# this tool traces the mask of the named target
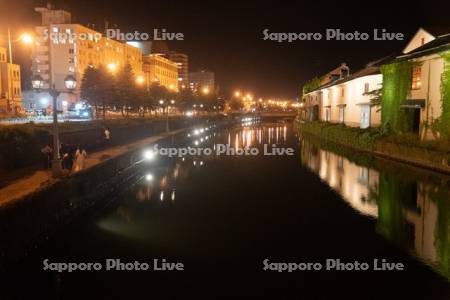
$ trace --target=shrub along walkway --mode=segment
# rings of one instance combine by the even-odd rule
[[[50,170],[37,170],[27,176],[11,182],[7,185],[1,188],[0,189],[0,207],[11,203],[48,185],[55,183],[58,179],[52,178]],[[123,145],[111,147],[97,152],[89,153],[86,159],[86,170],[106,160],[117,157],[131,151],[137,150],[149,144],[154,143],[170,136],[176,135],[189,129],[187,128],[177,130],[166,133],[162,133],[131,143]],[[65,175],[70,177],[70,174]]]

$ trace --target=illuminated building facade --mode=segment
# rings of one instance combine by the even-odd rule
[[[0,113],[18,113],[22,111],[21,98],[21,80],[20,65],[12,64],[7,61],[7,51],[5,47],[0,47]]]
[[[205,90],[214,91],[215,87],[215,73],[204,70],[201,70],[201,71],[189,73],[189,81],[190,89],[195,93],[202,92],[200,91]]]
[[[77,81],[77,88],[73,94],[61,94],[59,101],[67,100],[69,104],[78,101],[80,97],[80,82],[87,67],[98,67],[102,65],[106,66],[111,72],[115,72],[125,65],[130,64],[135,75],[137,76],[142,74],[142,53],[141,49],[128,44],[106,38],[100,33],[95,30],[79,24],[75,24],[71,23],[71,16],[69,12],[58,10],[54,10],[50,7],[34,9],[42,15],[42,25],[36,27],[36,42],[33,54],[32,69],[33,75],[41,75],[45,81],[44,89],[50,88],[49,82],[52,81],[57,90],[65,90],[64,79],[67,75],[71,75],[75,77]]]
[[[174,62],[170,60],[159,54],[150,54],[143,57],[143,71],[148,84],[150,85],[154,83],[157,83],[172,91],[178,91],[178,65]]]
[[[169,54],[168,58],[172,61],[176,63],[178,67],[178,85],[179,89],[181,89],[188,88],[189,82],[189,73],[188,60],[188,56],[185,54],[172,51]]]

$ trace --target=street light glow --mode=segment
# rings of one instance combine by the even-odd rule
[[[209,94],[210,90],[208,87],[204,87],[202,90],[202,93],[206,95]]]
[[[20,38],[20,39],[24,44],[28,45],[32,44],[33,40],[33,36],[32,35],[27,33],[23,33]]]
[[[111,72],[115,72],[117,69],[117,65],[114,63],[109,63],[107,66],[108,70]]]
[[[143,156],[146,161],[150,161],[154,160],[155,156],[155,152],[151,150],[145,150],[143,154]]]
[[[141,76],[137,76],[136,81],[137,84],[142,85],[145,81],[145,80],[144,76],[140,75]]]

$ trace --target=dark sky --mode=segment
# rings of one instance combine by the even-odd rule
[[[450,1],[433,0],[416,2],[410,1],[333,1],[329,2],[312,0],[306,1],[222,1],[124,0],[120,1],[108,0],[54,0],[52,4],[71,11],[76,21],[83,24],[90,23],[103,24],[105,18],[112,24],[116,24],[123,30],[138,30],[142,32],[152,32],[154,28],[165,28],[171,32],[183,32],[185,40],[169,44],[170,48],[187,53],[190,59],[190,70],[204,68],[216,72],[217,82],[224,93],[237,88],[248,90],[262,97],[298,97],[302,84],[310,78],[322,74],[343,62],[347,62],[352,70],[356,70],[368,62],[401,50],[406,41],[349,41],[301,41],[279,43],[274,41],[264,41],[262,31],[267,28],[272,32],[317,32],[324,33],[327,28],[338,28],[345,32],[359,31],[373,33],[374,28],[384,28],[391,32],[402,32],[408,39],[421,26],[427,28],[445,27],[450,28]],[[0,0],[0,25],[10,24],[15,28],[36,25],[39,21],[39,17],[33,10],[34,6],[43,5],[46,1],[26,0],[15,1],[9,0]],[[18,59],[23,59],[20,53],[19,49]]]

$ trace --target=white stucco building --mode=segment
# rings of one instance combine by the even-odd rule
[[[413,125],[414,130],[419,133],[421,127],[420,134],[421,139],[433,139],[439,137],[431,130],[431,126],[435,120],[441,117],[442,111],[442,75],[444,71],[445,65],[443,54],[450,55],[450,33],[434,37],[427,42],[423,44],[424,39],[423,35],[427,37],[430,34],[421,28],[405,49],[403,54],[398,56],[394,62],[407,60],[414,63],[412,70],[411,88],[410,93],[403,103],[402,107],[415,110]],[[420,46],[411,50],[411,45]]]
[[[381,114],[378,107],[370,106],[370,96],[365,93],[382,88],[383,78],[379,68],[383,65],[406,60],[415,62],[411,76],[411,89],[407,99],[401,99],[401,107],[405,109],[413,109],[414,115],[413,130],[418,132],[421,124],[431,125],[433,121],[440,117],[442,110],[441,79],[444,68],[444,61],[442,54],[450,50],[450,33],[441,35],[431,33],[421,27],[399,55],[384,58],[376,62],[369,64],[366,68],[347,76],[342,76],[322,85],[318,88],[304,95],[306,113],[303,118],[310,121],[318,120],[328,122],[345,124],[347,126],[366,128],[379,126],[381,122]],[[434,138],[429,126],[421,126],[425,129],[420,132],[421,138],[425,139]]]
[[[308,120],[319,120],[334,123],[340,123],[348,126],[365,128],[373,126],[379,126],[381,118],[377,108],[370,106],[370,96],[364,94],[372,91],[381,88],[382,78],[378,67],[372,66],[368,67],[345,77],[343,77],[324,85],[304,96],[306,107]]]

